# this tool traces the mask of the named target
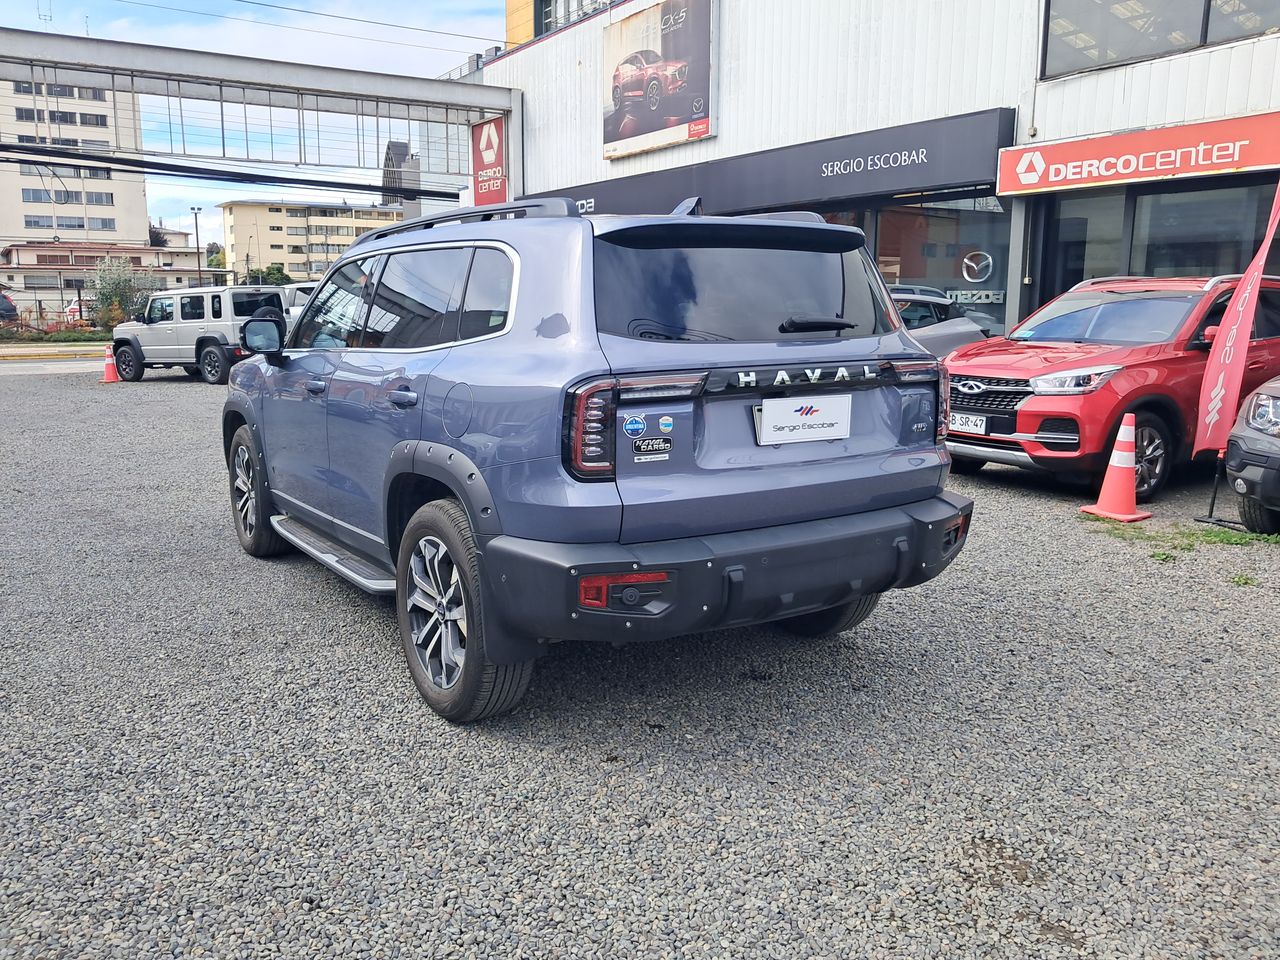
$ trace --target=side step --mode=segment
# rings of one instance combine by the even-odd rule
[[[395,592],[396,582],[394,578],[389,578],[387,572],[321,533],[293,518],[282,514],[271,516],[271,525],[283,538],[314,559],[367,592],[378,594],[391,594]]]

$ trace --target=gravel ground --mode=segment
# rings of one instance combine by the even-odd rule
[[[1202,475],[1179,487],[1134,542],[1078,517],[1079,492],[999,467],[953,485],[979,501],[969,548],[940,581],[888,597],[869,624],[838,640],[795,642],[769,630],[735,631],[631,648],[562,647],[542,663],[518,713],[474,728],[450,728],[419,702],[403,662],[389,602],[364,595],[300,556],[259,562],[241,553],[232,530],[216,427],[223,391],[170,375],[110,388],[76,375],[0,377],[5,433],[0,490],[11,505],[0,528],[0,716],[0,956],[7,957],[964,957],[1275,957],[1280,951],[1280,766],[1277,762],[1280,546],[1171,543],[1208,494]]]

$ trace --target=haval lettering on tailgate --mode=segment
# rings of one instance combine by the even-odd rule
[[[881,592],[931,580],[953,560],[965,541],[972,504],[946,490],[946,390],[937,362],[903,331],[858,231],[802,214],[745,219],[674,216],[581,218],[571,200],[543,200],[456,211],[390,226],[358,239],[315,290],[291,335],[271,317],[245,324],[242,344],[258,356],[234,368],[222,425],[235,527],[246,552],[266,557],[294,546],[366,590],[394,595],[409,670],[424,699],[442,716],[461,723],[510,709],[527,688],[536,656],[556,640],[641,641],[767,621],[804,636],[848,630],[870,615]]]

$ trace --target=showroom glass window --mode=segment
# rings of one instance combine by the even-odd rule
[[[1042,76],[1053,77],[1093,68],[1160,57],[1212,43],[1259,35],[1280,26],[1280,0],[1090,0],[1048,0],[1044,36]]]

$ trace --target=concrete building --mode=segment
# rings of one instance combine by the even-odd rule
[[[684,197],[700,195],[709,214],[804,208],[863,229],[887,279],[940,288],[959,301],[1011,323],[1085,277],[1115,274],[1189,275],[1239,272],[1260,242],[1280,163],[1280,6],[1260,0],[1099,3],[1094,0],[986,0],[956,5],[928,0],[808,0],[802,5],[758,0],[583,0],[508,0],[509,41],[533,39],[484,62],[481,81],[523,90],[523,195],[568,195],[592,213],[667,212]],[[1270,272],[1280,272],[1280,244],[1272,253]]]
[[[297,282],[320,279],[326,270],[358,236],[372,229],[403,219],[404,209],[398,205],[309,204],[274,200],[231,200],[219,205],[223,212],[223,242],[227,265],[241,278],[250,270],[277,266]]]

